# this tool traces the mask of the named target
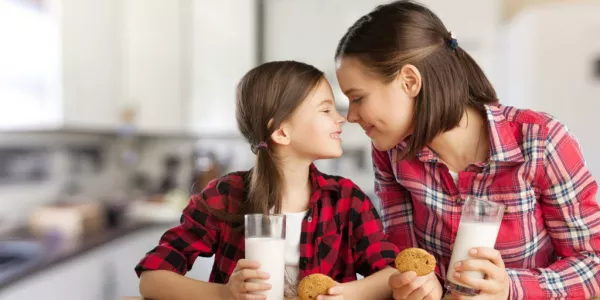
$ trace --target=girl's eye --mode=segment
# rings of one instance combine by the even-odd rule
[[[350,101],[353,103],[359,103],[362,99],[362,97],[358,97],[360,98],[355,98]]]
[[[329,113],[330,111],[330,110],[326,110],[322,112]]]

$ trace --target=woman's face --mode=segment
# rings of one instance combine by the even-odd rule
[[[396,78],[389,83],[383,82],[376,74],[372,72],[357,59],[352,57],[344,57],[337,62],[337,78],[341,88],[350,101],[347,121],[359,124],[372,141],[375,148],[381,151],[389,150],[401,142],[412,133],[413,117],[415,98],[420,87],[420,75],[417,89],[415,94],[415,86],[411,86],[413,78],[403,76],[404,68]]]

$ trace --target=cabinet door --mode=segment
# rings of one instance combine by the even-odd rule
[[[146,253],[156,247],[160,238],[165,231],[172,226],[161,226],[130,234],[106,246],[105,251],[111,258],[114,264],[117,281],[116,282],[116,294],[117,298],[128,296],[139,296],[139,279],[135,273],[134,268],[139,261],[143,258]]]
[[[121,61],[122,51],[121,39],[122,25],[119,21],[121,14],[122,6],[119,0],[61,0],[60,13],[61,54],[62,88],[62,98],[64,125],[70,128],[109,129],[115,129],[118,124],[119,108],[122,96],[122,65]]]
[[[19,282],[1,291],[0,292],[0,300],[27,299],[44,299],[77,300],[81,299],[104,300],[107,294],[104,290],[103,279],[104,275],[102,271],[106,261],[103,253],[96,252],[91,254],[85,255],[74,260],[44,271],[25,280]]]
[[[176,224],[169,226],[161,226],[131,234],[104,247],[104,252],[111,257],[116,275],[116,299],[127,296],[139,296],[139,280],[134,271],[135,265],[143,258],[146,253],[156,247],[160,238],[164,232]],[[192,270],[186,276],[199,280],[207,281],[212,267],[213,258],[203,258],[199,257],[196,261]]]
[[[192,94],[192,101],[189,113],[192,127],[195,133],[211,135],[226,134],[224,135],[238,134],[235,116],[235,100],[236,86],[244,74],[256,65],[256,8],[255,1],[221,0],[217,1],[193,1],[192,44],[191,48],[193,53],[191,86]]]
[[[124,9],[124,59],[125,105],[132,105],[136,110],[136,116],[135,123],[140,131],[153,133],[178,132],[183,131],[186,124],[184,101],[185,69],[184,59],[185,41],[183,34],[186,30],[186,12],[185,1],[179,0],[166,1],[162,0],[126,0],[122,2]]]

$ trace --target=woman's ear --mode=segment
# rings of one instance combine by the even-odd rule
[[[410,64],[407,64],[403,66],[398,74],[397,78],[399,82],[402,86],[402,88],[408,96],[413,98],[417,97],[421,89],[422,83],[422,79],[421,75],[419,71],[415,66]]]

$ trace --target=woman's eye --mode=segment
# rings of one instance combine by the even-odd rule
[[[362,99],[362,97],[358,97],[360,98],[355,98],[350,101],[353,103],[359,103]]]

